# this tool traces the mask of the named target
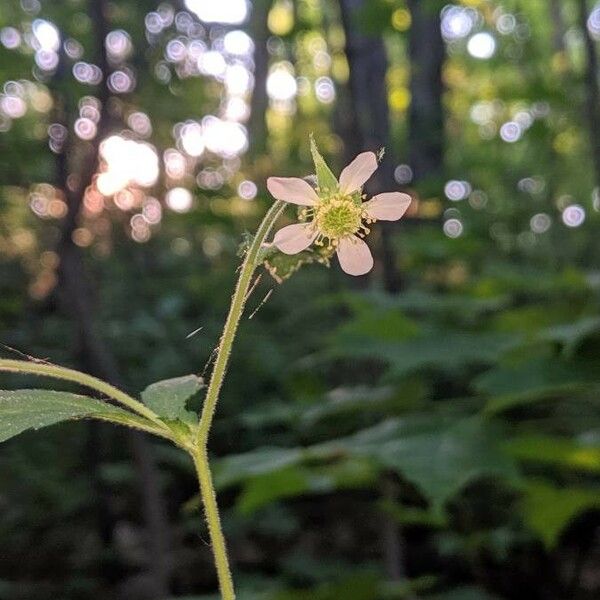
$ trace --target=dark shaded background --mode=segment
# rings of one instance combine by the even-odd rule
[[[371,275],[357,280],[318,265],[308,265],[280,285],[265,272],[249,303],[248,316],[274,290],[254,317],[243,321],[210,443],[239,596],[242,600],[509,599],[591,599],[600,596],[599,242],[600,126],[597,43],[600,38],[600,8],[584,0],[456,0],[296,0],[166,0],[3,0],[0,11],[0,342],[27,354],[89,371],[137,394],[152,381],[205,370],[218,339],[239,263],[236,251],[243,232],[254,229],[270,202],[263,183],[268,175],[305,175],[311,171],[308,137],[311,131],[336,172],[360,150],[386,148],[385,159],[366,191],[402,189],[415,197],[409,217],[369,236],[377,264]],[[84,421],[24,434],[0,448],[0,599],[23,600],[214,598],[216,583],[191,463],[172,447],[111,427]],[[1,385],[8,389],[33,383],[3,375]]]

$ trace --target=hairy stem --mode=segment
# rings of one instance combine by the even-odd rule
[[[193,457],[198,479],[200,486],[200,490],[211,542],[211,547],[215,562],[221,595],[223,600],[235,600],[233,581],[230,569],[225,540],[222,530],[216,497],[211,475],[206,448],[198,448]]]
[[[265,216],[250,247],[247,252],[240,273],[220,342],[210,382],[204,403],[200,419],[197,436],[197,446],[206,447],[208,437],[220,391],[228,364],[232,346],[241,316],[243,312],[253,274],[257,266],[257,261],[260,250],[273,225],[285,207],[285,202],[276,201]]]
[[[277,200],[268,211],[260,225],[255,237],[246,254],[240,273],[220,342],[210,382],[204,402],[197,431],[195,449],[192,455],[196,469],[216,567],[220,590],[223,600],[235,600],[235,595],[224,536],[222,531],[215,491],[211,475],[207,451],[207,445],[209,433],[229,359],[234,339],[250,288],[253,274],[257,266],[260,250],[273,225],[285,207],[285,203]]]

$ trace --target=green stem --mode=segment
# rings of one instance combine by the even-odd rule
[[[149,408],[112,385],[94,377],[78,371],[46,363],[4,359],[0,359],[0,371],[24,373],[70,381],[95,390],[105,395],[151,421],[162,430],[170,431],[163,421]]]
[[[235,600],[233,581],[229,565],[225,539],[222,531],[217,502],[211,475],[206,448],[200,448],[194,453],[193,458],[197,474],[211,542],[211,547],[215,562],[221,595],[223,600]]]
[[[223,600],[235,600],[235,593],[228,558],[225,540],[221,526],[217,502],[208,459],[207,448],[208,437],[237,329],[242,315],[249,291],[253,274],[258,264],[259,253],[273,225],[284,209],[286,204],[278,200],[273,205],[263,219],[254,239],[247,252],[241,268],[237,285],[232,300],[228,316],[222,334],[210,382],[204,402],[197,431],[194,450],[192,456],[196,469],[210,537],[221,593]]]
[[[257,261],[260,250],[273,225],[285,207],[285,203],[277,200],[265,216],[247,253],[241,268],[239,279],[233,296],[228,316],[222,334],[210,382],[204,402],[200,419],[197,436],[197,444],[200,448],[206,446],[220,391],[228,364],[232,346],[241,316],[243,312],[253,274],[257,266]]]

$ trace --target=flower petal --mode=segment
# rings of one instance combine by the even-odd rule
[[[278,200],[305,206],[311,206],[318,202],[318,197],[314,189],[303,179],[296,178],[271,177],[267,179],[267,187],[272,196]]]
[[[299,253],[309,247],[317,237],[317,229],[310,223],[299,223],[284,227],[275,234],[273,242],[276,247],[283,253],[291,255]]]
[[[361,188],[366,181],[370,178],[377,168],[378,164],[376,155],[372,152],[365,152],[358,155],[341,173],[339,181],[340,192],[343,194],[349,194]]]
[[[363,208],[367,213],[371,217],[378,220],[391,221],[395,221],[399,219],[404,215],[413,199],[407,194],[399,192],[391,192],[379,194],[363,204]]]
[[[347,236],[339,240],[337,251],[338,258],[341,267],[346,273],[356,276],[365,274],[371,270],[374,263],[372,255],[368,246],[363,240],[355,236]]]

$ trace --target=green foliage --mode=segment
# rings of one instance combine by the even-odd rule
[[[478,419],[455,420],[444,416],[431,418],[424,415],[413,419],[388,421],[339,442],[330,442],[326,447],[334,453],[344,450],[349,453],[373,459],[382,468],[394,470],[409,482],[414,483],[432,504],[434,511],[439,513],[447,500],[473,479],[488,476],[503,477],[514,482],[516,475],[515,467],[498,449],[499,436],[492,427]]]
[[[179,420],[189,424],[193,424],[197,422],[197,414],[187,409],[187,403],[204,385],[203,379],[195,375],[189,375],[156,382],[152,384],[145,389],[141,394],[144,403],[158,415],[163,418],[169,420]]]
[[[242,600],[430,598],[440,600],[598,598],[596,548],[585,536],[598,528],[600,471],[598,394],[600,390],[599,197],[590,151],[583,32],[577,18],[578,2],[459,2],[365,1],[354,25],[371,37],[354,40],[357,53],[373,49],[383,33],[389,69],[368,75],[386,77],[390,112],[386,160],[371,185],[392,191],[394,166],[409,163],[417,177],[402,186],[414,194],[415,219],[368,240],[377,264],[369,282],[342,279],[333,255],[311,250],[291,257],[266,247],[261,259],[280,285],[251,320],[242,321],[210,440],[227,539],[234,555]],[[315,173],[320,188],[336,189],[338,181],[327,163],[338,169],[347,155],[383,144],[360,132],[372,115],[354,103],[338,2],[253,2],[251,22],[233,26],[247,31],[254,41],[254,90],[267,90],[263,77],[289,60],[300,91],[293,103],[247,94],[249,151],[240,161],[206,150],[200,157],[188,157],[176,134],[186,124],[230,108],[220,77],[194,75],[198,34],[208,50],[221,50],[229,27],[201,22],[180,2],[171,16],[169,3],[107,2],[107,31],[125,30],[131,37],[133,54],[110,68],[132,70],[136,89],[107,99],[109,122],[94,140],[80,140],[72,129],[88,96],[99,97],[102,88],[76,81],[70,74],[76,61],[98,64],[101,48],[86,0],[36,3],[7,0],[0,5],[0,29],[16,27],[22,39],[17,49],[0,48],[0,226],[0,341],[32,355],[89,368],[73,308],[60,310],[66,286],[56,287],[60,220],[31,212],[37,183],[57,186],[56,199],[80,176],[87,152],[107,134],[120,132],[155,146],[162,175],[147,193],[162,203],[162,221],[146,244],[131,240],[132,217],[147,210],[141,189],[135,189],[136,206],[124,211],[107,196],[98,215],[87,206],[77,225],[92,236],[91,246],[79,248],[98,297],[85,302],[100,338],[110,347],[128,390],[210,365],[240,260],[234,254],[242,232],[253,229],[268,203],[263,184],[268,175]],[[151,596],[152,530],[143,517],[148,475],[130,456],[131,444],[121,430],[87,423],[14,439],[0,453],[0,598],[45,600]],[[157,459],[155,489],[163,490],[173,546],[166,552],[179,598],[217,598],[208,551],[198,541],[202,525],[191,469],[181,452],[161,442],[151,447]],[[67,419],[102,419],[145,430],[149,422],[106,402],[66,393],[21,390],[0,393],[0,439]],[[425,103],[410,81],[436,56],[415,50],[410,38],[425,16],[434,19],[450,3],[474,17],[468,35],[449,40],[442,65],[444,102]],[[169,422],[166,434],[187,435],[197,419],[189,408],[201,382],[192,376],[151,385],[144,393],[145,404]],[[34,19],[50,19],[79,57],[65,59],[56,73],[35,66]],[[421,107],[443,105],[444,157],[430,174],[412,162],[428,155],[433,136],[413,129]],[[195,196],[191,211],[180,215],[163,202],[166,189],[184,186]],[[72,145],[65,156],[48,149],[48,126],[64,119]],[[468,42],[481,31],[494,37],[496,52],[488,61],[471,56]],[[390,531],[397,526],[405,578],[390,582]],[[294,21],[288,34],[271,32],[275,17],[254,19],[273,5]],[[22,118],[8,118],[4,106],[19,85],[28,109]],[[188,168],[183,178],[164,172],[165,157],[176,148]],[[472,192],[461,200],[446,200],[444,184],[466,179]],[[585,209],[585,220],[578,228],[564,225],[563,209],[573,203]],[[153,131],[141,137],[128,126],[131,114],[146,112]],[[399,270],[403,291],[399,295],[383,292],[391,265]],[[507,144],[499,133],[505,123],[520,125],[521,138]],[[445,236],[441,224],[453,217],[463,225],[459,238]],[[242,201],[238,185],[246,180],[257,184],[256,199]],[[163,19],[160,33],[148,34],[145,18],[154,11]],[[171,41],[186,47],[185,60],[167,60]],[[317,93],[332,81],[333,103],[321,103]],[[2,374],[2,387],[25,387],[17,376]],[[254,305],[267,293],[264,277],[252,298]],[[535,228],[539,214],[548,218],[546,231]],[[252,64],[236,55],[230,64]]]
[[[313,250],[308,250],[292,255],[285,254],[279,251],[271,253],[264,261],[265,266],[271,276],[279,283],[281,283],[289,278],[301,268],[306,265],[317,263],[328,266],[331,254],[326,248]]]
[[[586,443],[582,440],[574,440],[563,437],[538,434],[533,433],[520,435],[509,440],[505,443],[505,447],[509,454],[522,461],[528,463],[545,464],[575,471],[600,473],[600,444],[598,440],[593,439]]]
[[[600,492],[571,486],[561,489],[542,481],[534,479],[528,483],[525,491],[524,504],[524,517],[529,527],[538,534],[544,543],[549,547],[554,546],[560,534],[569,523],[578,515],[587,510],[600,508]]]
[[[46,390],[18,390],[12,391],[0,390],[0,442],[5,441],[29,429],[40,429],[63,421],[92,418],[116,422],[131,427],[138,427],[146,422],[128,412],[98,400],[89,397],[66,392],[61,392]]]
[[[264,448],[245,454],[225,458],[217,463],[217,483],[221,488],[248,480],[240,501],[241,511],[252,510],[268,501],[310,493],[326,493],[346,487],[361,487],[370,485],[380,471],[392,470],[417,487],[439,515],[445,503],[470,482],[482,477],[500,477],[515,483],[517,474],[514,463],[499,448],[500,436],[494,428],[480,419],[472,418],[456,421],[450,416],[422,416],[405,419],[388,420],[374,427],[357,432],[351,436],[303,448]],[[337,467],[328,473],[318,466],[322,464]]]
[[[499,366],[490,370],[476,380],[476,387],[483,393],[493,396],[486,407],[489,412],[497,412],[509,409],[524,404],[538,402],[566,394],[580,394],[593,389],[600,383],[596,366],[580,361],[568,361],[558,358],[541,358],[527,361],[517,366],[509,367]]]

